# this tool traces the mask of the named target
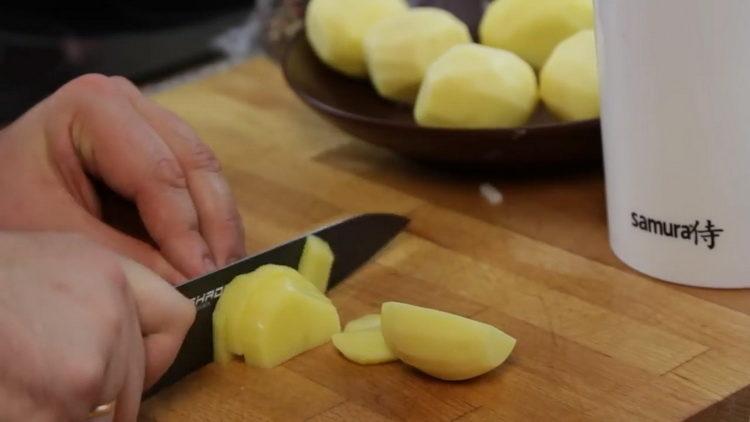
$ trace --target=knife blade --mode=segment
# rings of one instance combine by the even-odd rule
[[[224,287],[236,276],[250,272],[265,264],[287,265],[296,268],[307,236],[313,234],[323,239],[330,245],[335,257],[328,288],[330,290],[369,260],[406,226],[409,220],[405,217],[392,214],[370,213],[355,216],[324,227],[306,234],[298,238],[255,255],[243,259],[218,270],[197,278],[177,287],[177,290],[194,302],[197,311],[195,320],[190,328],[176,357],[172,364],[156,384],[145,393],[147,397],[172,384],[197,369],[213,361],[213,337],[212,314]]]

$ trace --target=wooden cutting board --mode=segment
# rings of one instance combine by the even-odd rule
[[[443,309],[493,324],[519,339],[512,357],[496,371],[468,382],[451,383],[434,380],[397,363],[365,367],[345,361],[330,344],[308,352],[272,370],[259,370],[236,363],[223,367],[211,364],[144,403],[141,419],[148,421],[312,420],[317,421],[421,420],[428,421],[511,421],[554,420],[649,421],[682,420],[702,412],[695,420],[748,420],[750,373],[750,291],[710,291],[677,287],[639,275],[620,264],[607,246],[602,175],[598,172],[520,179],[505,179],[442,173],[410,163],[351,138],[310,111],[288,90],[277,67],[266,59],[254,59],[222,74],[157,95],[155,99],[187,120],[218,154],[238,202],[246,226],[248,251],[258,251],[343,216],[364,211],[388,211],[410,216],[412,225],[373,261],[330,294],[345,322],[364,313],[376,312],[383,301],[394,300]],[[490,182],[504,194],[503,203],[492,205],[479,194],[479,184]]]

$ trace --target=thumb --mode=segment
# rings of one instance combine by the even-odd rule
[[[195,308],[193,303],[155,273],[138,263],[122,256],[122,267],[132,291],[136,302],[141,330],[144,339],[145,361],[145,368],[144,387],[148,388],[160,378],[174,360],[185,336],[195,317]]]

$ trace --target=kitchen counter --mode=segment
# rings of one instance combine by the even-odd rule
[[[513,178],[452,174],[424,167],[358,141],[329,124],[293,96],[275,63],[258,57],[211,77],[155,94],[155,99],[187,120],[218,155],[239,204],[246,227],[248,251],[256,252],[343,216],[366,211],[385,211],[408,215],[412,220],[408,230],[372,261],[330,294],[344,322],[365,313],[376,312],[382,301],[395,300],[434,307],[488,322],[516,337],[519,343],[508,361],[498,369],[472,381],[456,383],[441,382],[419,374],[398,363],[363,367],[344,360],[329,343],[270,370],[250,368],[237,361],[225,367],[211,364],[144,402],[141,419],[159,421],[298,420],[330,421],[400,420],[642,420],[748,420],[750,401],[750,291],[717,291],[680,287],[648,278],[627,268],[614,257],[607,242],[604,188],[600,170],[582,171],[576,174]]]

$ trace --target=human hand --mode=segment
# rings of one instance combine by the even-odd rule
[[[142,392],[158,380],[172,362],[195,315],[195,307],[191,302],[149,270],[77,235],[41,233],[32,234],[0,233],[0,377],[0,421],[83,421],[95,406],[116,400],[114,421],[136,421]]]
[[[219,164],[212,152],[186,123],[141,94],[135,86],[123,78],[87,74],[72,81],[38,104],[0,133],[0,230],[57,230],[78,232],[148,267],[174,284],[207,272],[243,257],[245,253],[242,223],[228,185],[222,176]],[[100,180],[120,195],[133,201],[149,234],[155,241],[158,249],[117,230],[101,221],[101,205],[92,183],[92,178]]]

